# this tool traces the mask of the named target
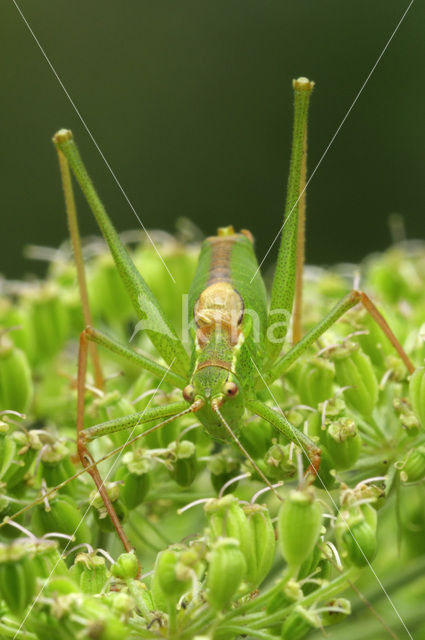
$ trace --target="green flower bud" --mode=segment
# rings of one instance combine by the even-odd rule
[[[136,578],[139,572],[139,564],[134,552],[130,552],[126,553],[122,553],[119,557],[117,561],[113,564],[111,568],[111,572],[113,576],[122,580],[132,579]]]
[[[342,556],[348,558],[350,562],[356,566],[361,567],[368,565],[374,559],[377,550],[376,527],[377,517],[375,509],[369,505],[355,506],[348,510],[340,513],[335,524],[335,533],[338,545]]]
[[[349,418],[340,418],[338,421],[331,423],[327,430],[327,450],[332,460],[334,468],[338,470],[344,470],[352,468],[355,464],[359,457],[361,448],[361,439],[354,421]]]
[[[145,458],[144,450],[140,449],[125,453],[122,459],[122,464],[117,470],[115,477],[115,481],[120,481],[119,496],[129,510],[131,510],[142,504],[151,486],[150,469],[150,465],[149,460]]]
[[[167,549],[158,554],[154,569],[154,575],[152,581],[152,595],[157,608],[164,610],[174,609],[178,601],[183,594],[191,589],[193,573],[180,562],[181,554],[181,550]]]
[[[425,366],[420,368],[416,369],[410,378],[409,387],[409,397],[413,410],[423,427],[425,427]]]
[[[221,453],[211,456],[207,466],[210,473],[211,482],[216,492],[218,493],[224,485],[228,481],[239,474],[240,470],[240,461],[232,456],[226,451],[222,451]],[[225,494],[235,490],[238,483],[234,483],[225,490]]]
[[[230,538],[222,538],[215,543],[212,550],[208,556],[209,564],[208,568],[206,585],[208,602],[214,611],[220,611],[229,606],[245,576],[246,572],[246,562],[238,541]]]
[[[328,361],[319,357],[314,358],[310,358],[308,362],[304,362],[299,373],[297,389],[300,399],[302,403],[315,408],[318,404],[331,397],[333,392],[333,384],[335,373],[334,366]]]
[[[41,460],[41,469],[42,475],[48,487],[55,487],[69,478],[75,473],[75,468],[70,459],[70,453],[68,448],[64,442],[58,440],[54,442],[43,445]],[[72,495],[72,487],[68,485],[63,486],[63,492]]]
[[[270,479],[278,481],[293,477],[297,471],[296,455],[291,445],[273,444],[266,453],[265,460],[264,471]]]
[[[27,357],[24,352],[14,346],[12,342],[3,336],[0,346],[0,410],[6,410],[10,409],[23,413],[27,411],[31,403],[33,395],[33,385],[30,368]]]
[[[396,463],[396,467],[400,470],[400,480],[405,483],[410,482],[417,482],[425,479],[425,444],[410,450],[403,461]]]
[[[334,350],[332,356],[335,366],[336,380],[339,385],[353,387],[344,391],[344,397],[348,404],[362,415],[366,417],[370,416],[378,400],[378,384],[374,370],[370,359],[366,354],[362,352],[358,344],[353,343],[349,343]]]
[[[212,539],[217,540],[222,537],[235,539],[239,542],[241,551],[244,555],[247,564],[250,568],[255,556],[254,547],[254,539],[248,524],[247,516],[238,501],[233,495],[229,494],[221,498],[209,500],[204,507],[205,512],[207,515]]]
[[[350,601],[344,598],[338,598],[329,602],[324,606],[328,608],[328,611],[322,612],[321,616],[322,626],[330,626],[336,624],[345,620],[347,616],[351,615],[351,605]]]
[[[37,534],[41,535],[54,532],[62,533],[67,535],[74,536],[76,544],[80,544],[84,542],[90,542],[91,538],[91,531],[89,527],[82,518],[83,514],[79,509],[75,502],[70,496],[64,495],[59,495],[54,498],[50,498],[33,509],[32,516],[32,528]],[[66,541],[62,540],[58,543],[63,547],[66,545]]]
[[[173,442],[168,446],[170,465],[171,463],[170,476],[181,486],[186,487],[191,485],[196,476],[197,469],[196,448],[193,442],[186,440],[179,441]]]
[[[76,566],[80,565],[81,567],[79,574],[79,584],[83,593],[90,594],[96,594],[102,591],[108,577],[105,562],[105,558],[95,552],[91,553],[79,553],[74,561]]]
[[[320,617],[313,612],[308,610],[298,605],[283,624],[281,634],[282,640],[300,640],[306,636],[311,630],[320,628],[321,624]]]
[[[268,509],[264,506],[257,504],[243,505],[243,510],[247,517],[247,522],[252,540],[253,553],[250,557],[246,558],[247,566],[246,581],[255,587],[259,586],[268,574],[273,563],[275,552],[275,532],[270,517]]]
[[[313,550],[320,533],[322,518],[321,508],[315,497],[314,490],[310,489],[292,491],[281,507],[278,517],[278,526],[279,542],[282,554],[290,568],[297,570]]]

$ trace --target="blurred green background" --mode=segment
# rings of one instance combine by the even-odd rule
[[[408,5],[408,0],[357,0],[353,2],[334,0],[135,0],[18,1],[23,12],[146,227],[173,230],[176,217],[188,216],[209,235],[220,225],[251,228],[257,240],[257,253],[261,259],[280,227],[288,167],[292,112],[291,79],[303,74],[317,82],[310,117],[309,170],[316,165]],[[394,211],[404,214],[408,237],[424,237],[423,218],[424,205],[423,168],[425,141],[424,106],[425,6],[415,1],[312,181],[308,193],[308,261],[318,263],[358,260],[367,253],[389,245],[388,215]],[[23,246],[30,244],[57,246],[67,234],[56,157],[49,138],[59,127],[72,127],[93,178],[117,228],[121,230],[138,227],[134,216],[11,0],[1,4],[1,102],[2,153],[0,163],[2,210],[0,271],[12,278],[44,267],[23,257]],[[84,234],[96,232],[95,224],[79,197],[81,225]]]

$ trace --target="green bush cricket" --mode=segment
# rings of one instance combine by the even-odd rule
[[[238,439],[245,410],[267,421],[289,441],[298,445],[307,461],[306,479],[313,482],[320,471],[321,461],[326,454],[312,439],[290,424],[285,415],[270,408],[260,397],[267,393],[274,399],[270,386],[330,327],[348,310],[361,303],[381,328],[411,373],[414,367],[381,314],[365,293],[354,290],[344,298],[314,327],[302,338],[300,328],[300,307],[302,274],[308,106],[314,84],[304,77],[294,81],[294,126],[285,215],[269,307],[265,288],[254,252],[251,234],[245,230],[235,234],[232,226],[220,228],[216,236],[207,238],[202,245],[197,271],[189,292],[189,314],[191,321],[191,352],[190,356],[122,243],[97,194],[84,166],[70,131],[61,129],[53,138],[58,151],[68,209],[73,206],[69,166],[81,188],[98,223],[140,321],[138,327],[144,330],[155,348],[168,366],[163,366],[89,326],[81,333],[78,369],[77,448],[83,467],[92,477],[125,549],[132,549],[87,446],[95,438],[146,423],[159,422],[142,434],[128,440],[127,444],[186,413],[195,413],[208,433],[218,441],[234,441],[251,463],[260,477],[270,486],[269,482]],[[102,385],[102,377],[94,346],[95,342],[135,364],[162,380],[166,380],[183,391],[183,400],[84,428],[84,401],[88,354],[90,348],[96,384]],[[86,324],[91,324],[76,231],[71,225]],[[295,297],[293,346],[281,356],[282,344],[287,334]]]

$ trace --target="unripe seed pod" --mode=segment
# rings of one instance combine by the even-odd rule
[[[107,579],[107,572],[105,564],[105,559],[102,555],[97,555],[95,551],[94,553],[82,553],[78,554],[75,560],[75,566],[81,565],[81,569],[79,577],[79,584],[83,593],[90,594],[96,594],[102,591]]]
[[[265,460],[264,471],[269,478],[273,480],[282,480],[293,477],[297,471],[297,467],[296,456],[291,445],[274,444],[270,447],[265,456]]]
[[[301,606],[297,606],[283,624],[281,634],[282,640],[300,640],[306,636],[312,629],[318,629],[321,625],[321,621],[318,615],[311,611],[307,610]]]
[[[359,457],[361,448],[361,439],[354,421],[349,418],[342,418],[337,421],[332,423],[327,430],[327,450],[332,460],[335,469],[340,470],[344,470],[352,468]]]
[[[209,500],[204,507],[205,512],[207,515],[212,539],[217,540],[222,537],[237,539],[248,566],[251,566],[254,556],[254,541],[251,530],[248,525],[247,516],[238,501],[233,495],[229,494],[221,498]]]
[[[342,347],[338,347],[331,355],[335,365],[336,381],[343,387],[347,386],[352,387],[344,391],[344,397],[348,404],[362,415],[366,417],[370,416],[378,400],[378,384],[374,370],[370,359],[366,354],[362,352],[358,344],[350,343]]]
[[[25,609],[34,597],[36,588],[36,575],[32,560],[33,550],[33,545],[32,541],[18,539],[11,546],[0,545],[0,594],[10,610],[16,616],[21,617]]]
[[[230,538],[222,538],[215,543],[213,548],[208,556],[209,562],[206,585],[208,602],[214,611],[220,611],[229,606],[246,574],[246,563],[244,555],[241,550],[238,541]]]
[[[56,532],[74,536],[76,544],[86,543],[91,541],[91,530],[82,518],[82,514],[75,502],[70,496],[64,495],[60,495],[56,497],[38,505],[34,508],[32,516],[32,527],[34,531],[40,535],[47,533]],[[62,539],[59,543],[62,547],[67,543]]]
[[[400,471],[400,478],[404,483],[422,481],[425,477],[425,444],[410,450],[403,461],[395,464]]]
[[[347,511],[340,512],[335,524],[335,534],[340,550],[342,556],[348,557],[349,561],[356,566],[361,567],[365,566],[373,560],[376,554],[377,548],[376,530],[377,520],[376,510],[370,504],[364,504],[359,506],[355,505]]]
[[[27,357],[24,352],[17,348],[7,338],[3,337],[0,347],[0,410],[14,410],[23,413],[27,411],[31,403],[33,396],[33,385],[30,368]]]
[[[151,486],[150,469],[150,462],[144,457],[143,450],[139,449],[134,451],[126,453],[122,459],[122,465],[118,468],[114,480],[121,481],[119,491],[119,495],[127,508],[131,510],[142,504]]]
[[[175,607],[178,601],[183,594],[190,589],[192,585],[192,581],[188,576],[186,572],[179,571],[180,552],[172,549],[166,549],[158,554],[154,569],[154,575],[152,581],[152,593],[156,607],[163,610],[168,610]]]
[[[425,427],[425,366],[420,368],[416,369],[410,378],[409,387],[409,397],[413,410],[423,427]]]
[[[350,527],[350,531],[346,531],[341,538],[348,557],[351,562],[356,566],[361,567],[368,565],[374,558],[376,554],[377,548],[376,532],[364,521],[360,521]]]
[[[49,443],[43,446],[41,457],[41,464],[42,476],[46,482],[47,486],[52,488],[65,481],[75,473],[75,468],[70,459],[70,453],[65,443],[57,439],[53,444]],[[69,495],[72,495],[72,487],[65,485],[62,490]]]
[[[247,522],[252,540],[253,553],[249,558],[245,558],[247,563],[246,581],[255,587],[259,586],[268,574],[273,563],[275,552],[275,534],[268,509],[262,505],[256,504],[243,505],[243,510],[247,517]]]
[[[111,568],[111,572],[113,576],[122,580],[133,579],[137,577],[139,570],[139,564],[134,552],[130,552],[126,553],[122,553],[119,557],[117,561],[113,564]]]
[[[181,486],[186,487],[191,485],[196,476],[197,469],[196,448],[193,442],[185,440],[170,443],[168,450],[172,459],[171,464],[170,474],[177,484]]]
[[[322,521],[322,514],[320,506],[315,497],[314,490],[310,489],[292,491],[281,507],[278,517],[278,526],[279,542],[282,554],[288,565],[293,570],[298,569],[311,553],[318,539]]]
[[[297,390],[302,403],[314,408],[320,403],[332,396],[335,371],[333,364],[322,358],[317,357],[315,358],[310,358],[308,362],[303,363],[298,378]]]

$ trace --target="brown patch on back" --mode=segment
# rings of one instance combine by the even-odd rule
[[[197,335],[201,346],[205,344],[209,339],[212,332],[218,330],[224,331],[228,335],[230,344],[234,346],[237,342],[240,333],[239,326],[242,320],[244,308],[242,298],[229,282],[223,281],[219,281],[209,285],[200,295],[194,307],[194,318],[198,328]]]

